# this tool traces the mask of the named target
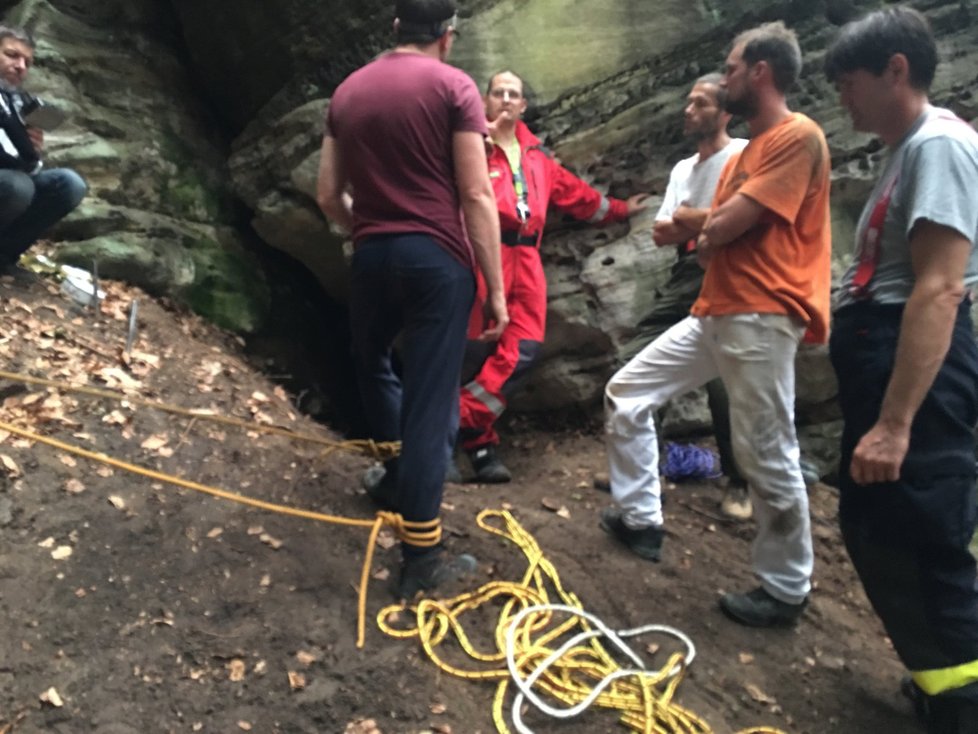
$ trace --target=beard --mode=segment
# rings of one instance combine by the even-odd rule
[[[728,96],[725,103],[725,110],[733,115],[737,115],[749,119],[756,115],[758,107],[756,95],[751,90],[747,89],[739,98],[735,98]]]
[[[688,138],[697,143],[715,137],[720,127],[718,119],[700,121],[699,125],[687,130],[686,135]]]

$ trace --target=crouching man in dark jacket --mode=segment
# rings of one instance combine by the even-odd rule
[[[34,60],[34,41],[28,34],[18,29],[0,26],[0,273],[25,278],[26,272],[16,266],[20,256],[51,226],[77,207],[86,192],[86,184],[75,171],[67,169],[45,169],[41,157],[44,140],[43,130],[24,121],[31,118],[29,111],[36,103],[20,89]]]

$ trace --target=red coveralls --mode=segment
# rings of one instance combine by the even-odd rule
[[[503,244],[501,248],[504,288],[510,322],[474,379],[461,388],[460,432],[463,450],[471,451],[481,446],[500,443],[493,426],[519,382],[541,351],[545,330],[547,296],[545,278],[539,248],[549,204],[578,219],[601,225],[627,219],[627,202],[604,196],[558,164],[522,121],[518,121],[515,132],[522,152],[522,166],[526,184],[526,199],[529,215],[524,223],[518,213],[514,175],[503,148],[494,145],[487,164],[498,207]],[[470,318],[469,339],[484,331],[483,305],[486,298],[486,288],[480,274],[476,301]]]

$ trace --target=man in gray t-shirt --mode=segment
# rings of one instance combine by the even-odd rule
[[[669,279],[657,292],[652,311],[639,323],[636,343],[643,347],[689,314],[690,309],[699,294],[704,272],[695,255],[695,242],[710,211],[720,174],[729,159],[743,150],[748,141],[740,138],[731,139],[726,131],[731,115],[724,110],[724,91],[720,86],[721,74],[709,74],[697,80],[688,94],[684,117],[684,134],[696,142],[697,153],[680,161],[673,167],[653,231],[653,239],[658,246],[676,245],[678,258],[672,268]],[[752,507],[746,483],[734,461],[729,422],[729,401],[721,380],[708,382],[706,387],[722,471],[729,481],[720,508],[722,513],[734,519],[745,520],[752,516]]]
[[[845,27],[826,57],[826,68],[856,129],[876,133],[889,148],[889,159],[859,222],[854,264],[845,275],[834,318],[830,347],[844,420],[840,466],[840,524],[848,551],[869,598],[910,675],[903,686],[931,734],[973,734],[978,731],[978,592],[975,559],[968,550],[976,527],[974,429],[978,416],[978,355],[970,313],[970,288],[978,279],[978,205],[978,132],[948,111],[929,106],[928,92],[937,64],[936,44],[926,20],[915,10],[897,7],[875,12]]]

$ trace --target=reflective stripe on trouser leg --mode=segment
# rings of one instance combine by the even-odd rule
[[[729,396],[733,448],[737,463],[751,487],[758,533],[752,547],[753,567],[765,590],[785,603],[800,603],[808,595],[814,559],[812,545],[807,491],[799,466],[800,454],[794,424],[794,359],[804,328],[788,316],[775,314],[740,314],[705,318],[712,333],[720,373]]]
[[[611,489],[614,501],[622,510],[622,520],[632,529],[662,524],[661,489],[658,468],[658,448],[654,419],[656,411],[672,398],[703,384],[718,375],[704,333],[702,319],[688,317],[675,325],[646,347],[614,375],[605,388],[605,427]]]

